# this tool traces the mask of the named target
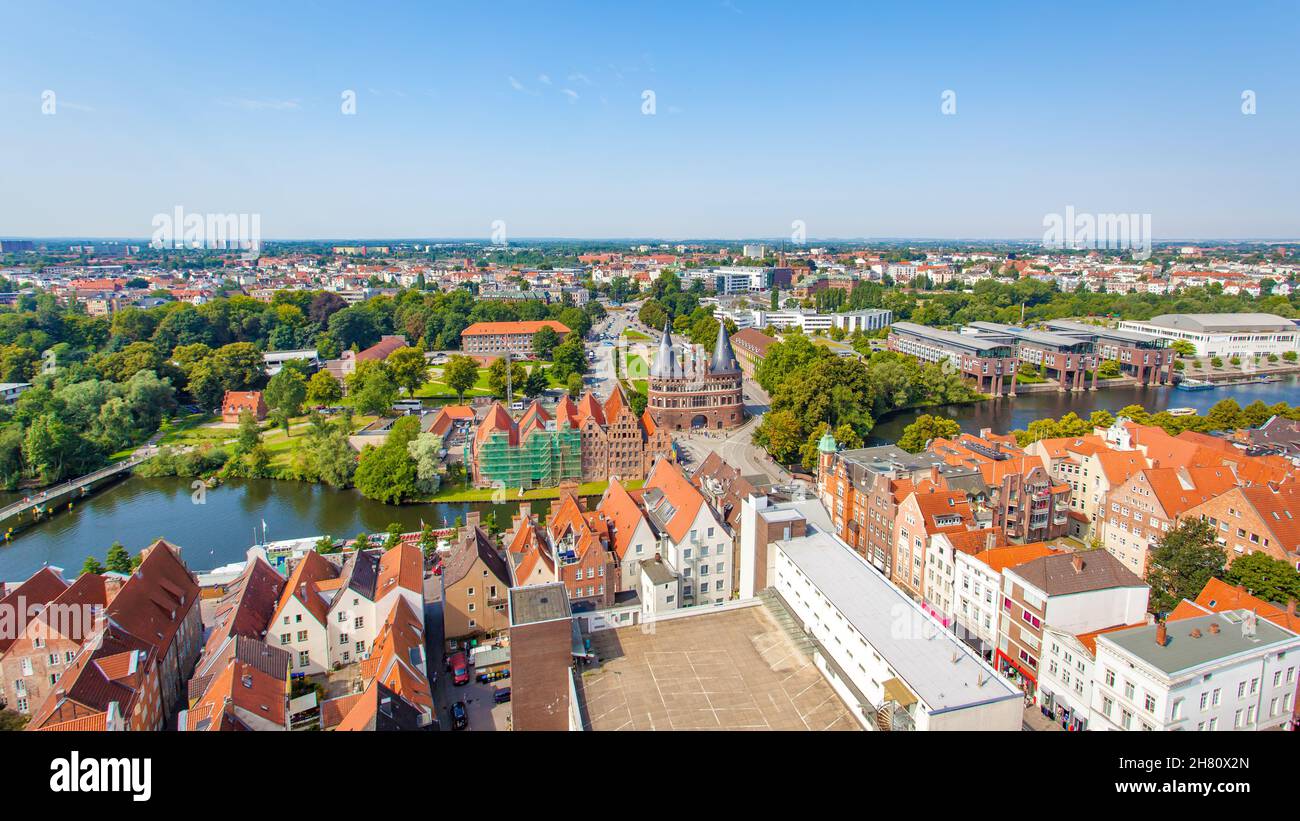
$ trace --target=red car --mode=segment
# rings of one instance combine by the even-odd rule
[[[467,684],[470,679],[468,664],[465,654],[462,652],[458,652],[450,658],[450,666],[454,685],[458,686]]]

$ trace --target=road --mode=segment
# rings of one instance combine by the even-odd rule
[[[482,684],[474,680],[471,670],[471,683],[457,687],[452,683],[450,674],[445,670],[446,646],[443,630],[443,607],[441,577],[429,573],[425,579],[426,623],[426,652],[435,706],[435,715],[442,730],[452,730],[448,709],[454,702],[465,702],[468,716],[468,729],[474,731],[509,730],[511,707],[509,703],[498,705],[493,703],[492,696],[496,688],[509,686],[509,679],[494,683]]]
[[[726,463],[737,468],[746,476],[762,475],[771,483],[789,483],[792,476],[768,457],[765,451],[752,443],[752,434],[769,408],[770,398],[756,382],[747,378],[744,383],[745,409],[750,418],[743,426],[723,435],[718,432],[700,431],[696,432],[686,431],[675,434],[675,439],[683,453],[686,466],[697,466],[712,452],[718,452]],[[629,306],[625,311],[610,313],[607,319],[595,326],[592,334],[598,341],[588,341],[588,349],[597,352],[588,384],[600,395],[608,395],[613,387],[615,377],[612,359],[613,346],[602,345],[598,337],[607,333],[617,338],[626,327],[650,335],[649,346],[657,341],[657,332],[642,326],[636,318],[635,306]]]

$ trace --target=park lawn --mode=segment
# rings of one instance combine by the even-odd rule
[[[415,397],[423,399],[427,398],[437,400],[448,399],[455,401],[457,397],[455,392],[446,382],[441,380],[442,368],[434,368],[435,378],[421,386],[415,393]],[[465,398],[477,396],[490,396],[494,395],[488,384],[488,368],[479,368],[475,385],[465,392]]]
[[[629,328],[625,328],[623,334],[626,339],[630,341],[646,341],[652,339],[649,335],[643,333]]]
[[[462,488],[444,488],[431,498],[429,502],[492,502],[495,494],[502,492],[496,489]],[[521,495],[518,488],[505,489],[504,502],[553,499],[558,498],[558,488],[537,488],[525,491]],[[603,494],[608,487],[608,480],[579,484],[578,493],[582,496],[597,496]],[[633,490],[640,488],[643,484],[643,480],[633,480],[623,483],[626,489]]]
[[[291,419],[290,435],[286,436],[282,427],[269,427],[263,428],[261,440],[263,446],[271,458],[271,465],[276,467],[288,465],[294,452],[300,449],[306,438],[307,416]],[[353,433],[379,419],[373,415],[358,415],[353,418]]]
[[[204,434],[198,433],[202,426],[219,420],[215,414],[202,412],[188,415],[177,420],[165,420],[161,428],[165,432],[159,441],[159,445],[169,445],[181,443],[186,439],[192,436],[204,437]]]
[[[626,367],[623,373],[624,378],[633,381],[640,377],[648,377],[648,365],[644,359],[640,355],[632,354],[627,357]]]

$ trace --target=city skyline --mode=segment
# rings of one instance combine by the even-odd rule
[[[1290,145],[1300,119],[1300,90],[1285,63],[1296,25],[1279,4],[1187,15],[1187,6],[1112,7],[1124,25],[1097,32],[1108,3],[1079,11],[1014,4],[987,11],[937,3],[922,9],[835,8],[796,12],[766,3],[742,2],[632,10],[576,4],[555,8],[438,9],[398,3],[392,14],[362,20],[248,6],[227,25],[161,38],[140,21],[167,19],[171,6],[137,2],[127,14],[86,5],[12,12],[11,26],[30,33],[0,54],[0,150],[25,161],[7,170],[0,207],[0,235],[23,237],[143,237],[153,216],[179,205],[200,213],[259,213],[265,239],[487,237],[500,221],[508,238],[780,239],[799,220],[810,241],[855,238],[997,239],[1041,237],[1045,217],[1071,207],[1091,213],[1150,214],[1154,239],[1267,239],[1295,237],[1296,164]],[[1068,37],[1085,25],[1089,38]]]

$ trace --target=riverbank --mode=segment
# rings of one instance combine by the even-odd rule
[[[538,488],[522,491],[518,488],[500,489],[459,489],[440,492],[427,501],[427,503],[486,502],[507,502],[545,500],[553,500],[559,498],[559,488]],[[608,489],[609,481],[581,483],[577,489],[578,495],[586,497],[601,496]],[[643,484],[643,480],[633,480],[622,483],[627,490],[639,489]]]

